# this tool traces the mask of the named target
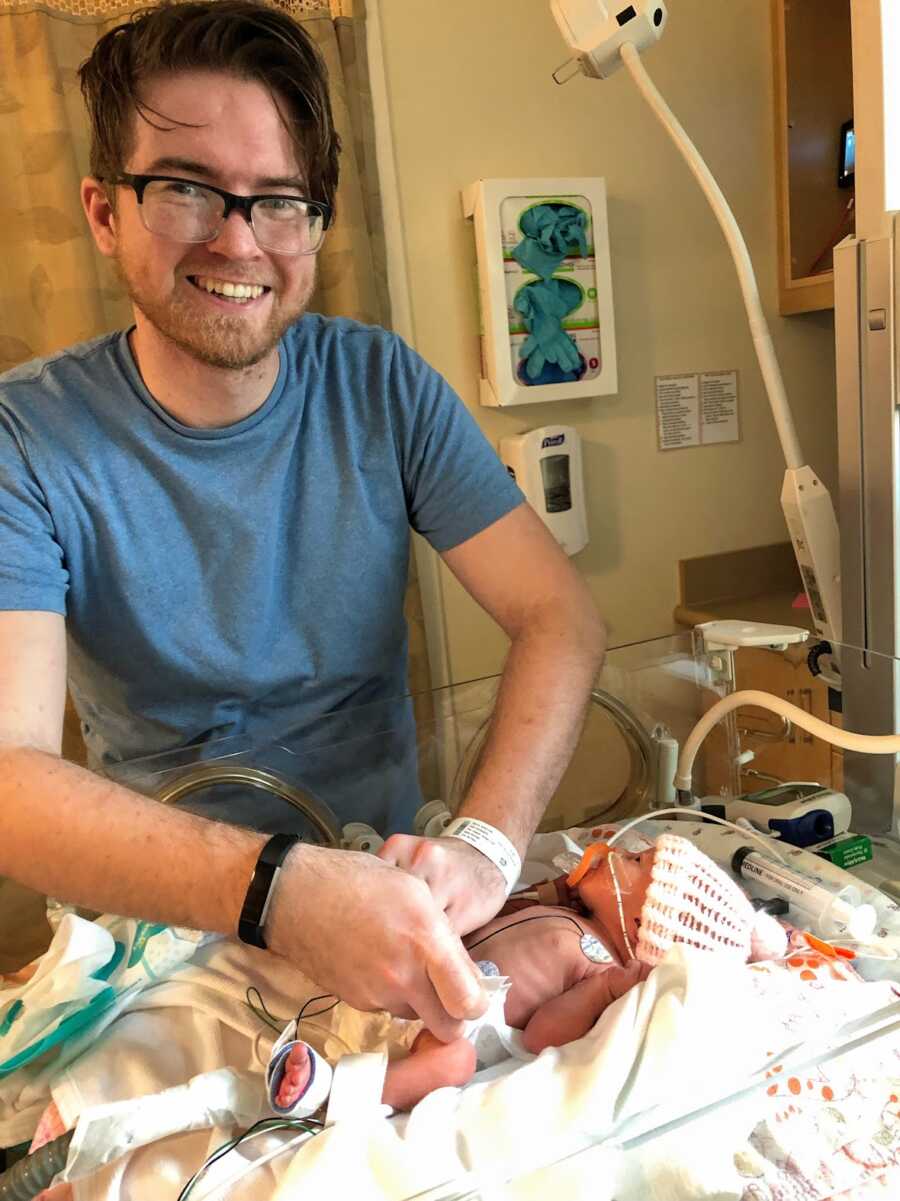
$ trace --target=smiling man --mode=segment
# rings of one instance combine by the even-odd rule
[[[358,1007],[417,1012],[445,1039],[485,1001],[458,936],[492,917],[504,900],[509,864],[523,850],[569,758],[602,649],[602,629],[583,583],[522,498],[447,383],[397,338],[384,331],[307,312],[319,249],[334,215],[339,155],[322,62],[301,30],[284,12],[241,0],[146,9],[102,38],[81,72],[92,128],[91,176],[82,183],[84,209],[98,249],[116,262],[133,303],[135,325],[0,376],[0,872],[58,897],[99,909],[234,935],[291,958],[320,983]],[[490,740],[461,812],[482,822],[459,838],[419,839],[406,834],[419,801],[411,714],[405,701],[406,633],[403,612],[411,527],[426,535],[462,583],[510,636],[511,645]],[[248,829],[254,814],[237,798],[230,826],[162,806],[59,758],[67,674],[94,768],[239,733],[257,744],[289,734],[305,783],[344,820],[366,820],[390,836],[381,858],[328,850]]]

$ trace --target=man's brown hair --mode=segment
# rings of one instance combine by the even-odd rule
[[[163,129],[172,121],[167,114],[157,113],[140,100],[141,84],[153,76],[188,70],[221,71],[259,82],[287,103],[290,133],[307,178],[309,199],[323,201],[333,207],[338,182],[340,141],[334,127],[325,64],[311,40],[288,14],[257,0],[166,0],[158,6],[140,11],[102,37],[80,69],[80,81],[91,124],[90,171],[95,178],[112,181],[123,172],[134,141],[136,119],[141,118]]]

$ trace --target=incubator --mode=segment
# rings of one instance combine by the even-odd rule
[[[828,694],[809,674],[802,645],[710,651],[700,636],[687,633],[612,650],[595,688],[579,747],[522,868],[522,887],[567,871],[598,840],[635,850],[665,832],[677,832],[739,880],[741,847],[811,884],[802,904],[785,889],[769,888],[788,923],[809,929],[836,958],[803,943],[796,960],[837,975],[848,962],[862,981],[834,1006],[823,981],[813,981],[802,1010],[784,980],[776,1008],[788,1025],[769,1030],[750,1006],[746,977],[676,956],[604,1015],[592,1035],[524,1064],[514,1059],[483,1070],[466,1089],[439,1089],[408,1115],[387,1116],[374,1102],[322,1133],[261,1128],[198,1177],[189,1199],[347,1195],[442,1199],[596,1195],[600,1179],[620,1198],[706,1196],[702,1186],[745,1200],[778,1195],[789,1151],[774,1147],[778,1100],[786,1114],[797,1098],[772,1088],[829,1089],[835,1100],[790,1128],[817,1153],[840,1144],[835,1118],[879,1138],[886,1169],[900,1171],[900,1121],[893,1101],[900,1078],[900,910],[894,898],[900,879],[900,856],[892,831],[874,828],[868,798],[850,795],[850,833],[869,839],[873,857],[846,872],[812,847],[796,846],[747,818],[726,826],[729,803],[759,786],[795,783],[783,769],[810,746],[789,722],[760,727],[743,708],[727,715],[699,745],[691,770],[690,806],[672,805],[676,764],[699,720],[714,704],[737,693],[764,656],[791,667],[817,697]],[[82,1116],[96,1119],[78,1143],[82,1176],[72,1175],[75,1201],[152,1196],[163,1163],[166,1177],[181,1188],[216,1149],[254,1122],[247,1092],[247,1058],[258,1052],[260,1081],[274,1040],[291,1014],[291,986],[251,950],[218,940],[197,946],[169,979],[122,979],[131,992],[110,1021],[56,1062],[63,1100],[81,1091]],[[235,736],[117,766],[111,775],[152,797],[223,818],[236,800],[236,819],[267,830],[290,829],[313,843],[377,850],[383,830],[348,818],[347,795],[357,787],[396,817],[386,789],[400,790],[410,829],[440,837],[476,770],[498,691],[496,677],[335,714],[304,731],[285,731],[263,746]],[[142,1021],[163,1022],[187,1005],[193,1015],[191,1045],[178,1050],[180,1069],[172,1076],[172,1053],[135,1040]],[[0,1143],[22,1142],[32,1131],[14,1125],[19,1074],[0,1076]],[[347,1027],[320,1016],[302,1023],[303,1036],[328,1054],[353,1042]],[[123,1140],[99,1173],[86,1170],[92,1154],[100,1155],[98,1116]],[[203,1023],[212,1024],[240,1071],[193,1058],[212,1039]],[[124,1092],[101,1073],[104,1040],[134,1082]],[[834,754],[827,773],[805,797],[842,792],[841,760]],[[104,919],[103,938],[146,947],[152,932],[121,928]],[[34,1098],[43,1099],[39,1081],[54,1079],[53,1057],[28,1063]],[[839,929],[812,921],[820,913],[847,917],[844,904],[859,916]],[[867,1082],[865,1102],[851,1096],[849,1077]],[[887,1090],[874,1127],[870,1111],[883,1084]],[[211,997],[234,977],[238,995]],[[141,1146],[152,1113],[157,1113],[156,1135]],[[45,1035],[59,1029],[64,1013],[57,1007]],[[371,1052],[379,1040],[369,1031],[360,1045]],[[149,1109],[147,1093],[170,1098]],[[328,768],[340,766],[333,791]],[[115,993],[117,974],[103,985]]]

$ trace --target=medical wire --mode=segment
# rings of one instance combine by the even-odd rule
[[[273,1160],[290,1151],[296,1150],[303,1143],[319,1131],[305,1130],[296,1136],[240,1168],[229,1177],[214,1184],[212,1188],[203,1194],[202,1201],[206,1201],[226,1188],[230,1188],[249,1175],[265,1166]]]
[[[269,1029],[279,1034],[288,1026],[290,1019],[279,1018],[269,1011],[258,988],[252,986],[245,991],[246,1004],[253,1014]],[[354,1048],[342,1037],[328,1026],[313,1021],[308,1017],[303,1018],[305,1033],[314,1032],[323,1038],[339,1044],[347,1055],[354,1053]],[[268,1062],[269,1050],[263,1055],[258,1051],[257,1043],[263,1031],[259,1031],[254,1044],[254,1053],[259,1054],[262,1063]],[[260,1007],[256,1006],[251,999],[252,992],[256,994],[260,1002]],[[328,1012],[339,1003],[336,999],[334,1004],[319,1012]],[[313,1000],[324,999],[325,994],[321,997],[313,998],[305,1004],[310,1004]],[[299,1038],[299,1029],[296,1036]]]
[[[277,1118],[259,1120],[241,1134],[223,1144],[204,1162],[198,1170],[185,1184],[178,1196],[177,1201],[187,1201],[198,1182],[213,1164],[244,1143],[264,1133],[273,1133],[278,1130],[285,1129],[302,1130],[307,1136],[319,1133],[323,1127],[322,1123],[312,1118],[299,1119]],[[277,1149],[279,1153],[296,1140],[292,1140],[288,1145]],[[261,1166],[261,1161],[254,1161],[252,1167]],[[264,1163],[276,1156],[265,1156]]]
[[[663,815],[678,815],[685,817],[692,815],[691,820],[701,823],[708,821],[728,827],[738,832],[744,837],[759,842],[769,854],[786,865],[788,860],[774,847],[774,840],[713,814],[683,806],[676,806],[662,809],[649,811],[636,817],[617,830],[606,844],[611,847],[622,835],[635,826],[647,820],[654,820]]]
[[[520,919],[509,923],[465,948],[470,952],[483,943],[513,927],[539,920],[566,920],[571,922],[576,928],[583,939],[586,933],[583,927],[570,915],[559,913],[543,914]]]
[[[338,998],[333,994],[322,994],[317,996],[310,998],[301,1006],[296,1019],[298,1030],[302,1021],[307,1008],[315,1002],[332,998],[332,1003],[324,1008],[317,1011],[309,1016],[306,1020],[319,1016],[332,1010],[340,1003]]]
[[[259,990],[256,986],[249,986],[245,993],[246,1004],[257,1018],[270,1028],[279,1034],[287,1024],[287,1020],[280,1020],[269,1011]],[[259,999],[259,1008],[255,1005],[251,999],[253,992]]]

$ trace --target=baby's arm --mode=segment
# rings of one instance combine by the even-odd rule
[[[604,1011],[616,1000],[645,978],[651,968],[633,959],[625,968],[614,964],[599,966],[570,988],[540,1006],[534,1013],[523,1030],[523,1043],[529,1052],[536,1054],[549,1046],[560,1046],[586,1035]]]

